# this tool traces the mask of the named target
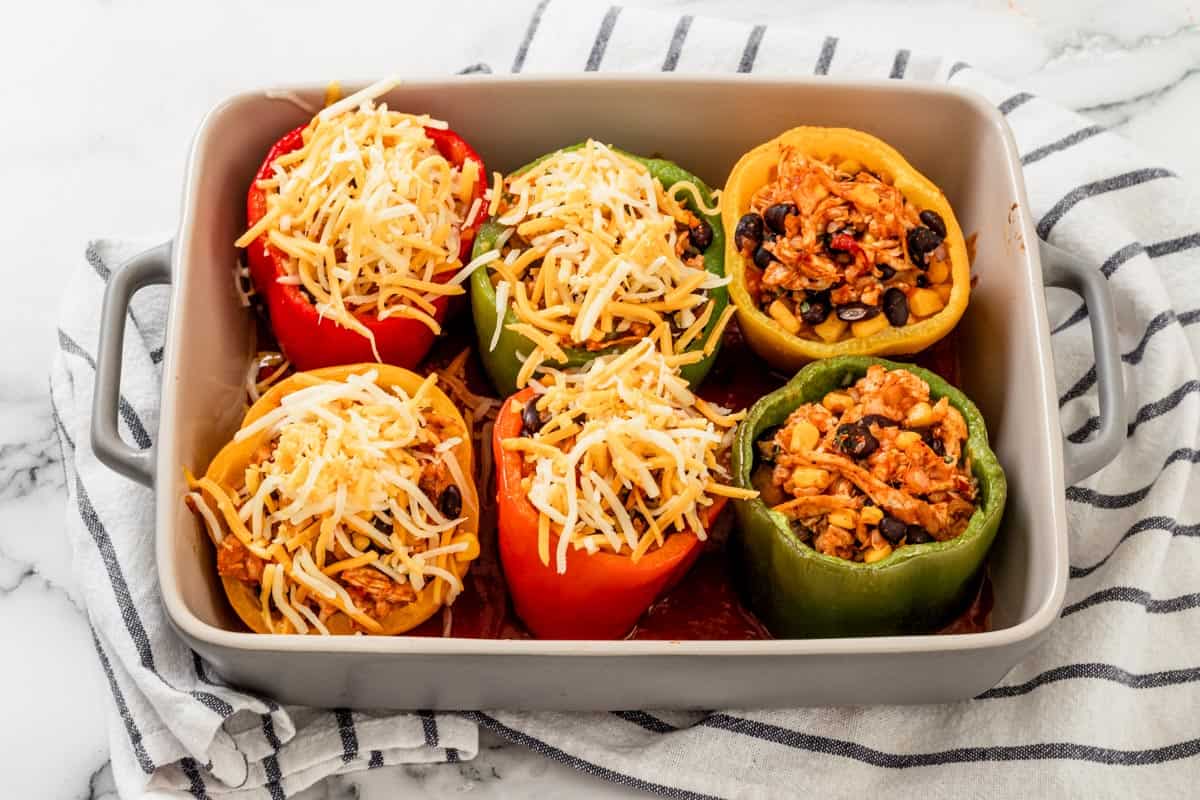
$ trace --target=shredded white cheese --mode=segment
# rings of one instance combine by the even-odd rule
[[[683,230],[700,222],[675,196],[678,191],[692,192],[699,201],[699,189],[690,181],[665,189],[645,166],[592,139],[578,149],[556,153],[502,185],[503,202],[498,202],[499,187],[494,188],[493,206],[510,239],[505,257],[489,263],[500,312],[502,297],[512,301],[518,324],[509,326],[538,345],[527,358],[565,363],[564,347],[604,348],[653,335],[669,353],[672,343],[705,309],[711,317],[711,290],[726,285],[729,279],[706,272],[702,258],[686,249]]]
[[[461,231],[470,209],[478,207],[473,190],[484,177],[473,160],[458,168],[440,154],[425,128],[446,128],[444,121],[389,110],[386,104],[373,102],[399,82],[391,78],[345,98],[321,110],[304,130],[302,147],[275,160],[273,174],[257,184],[266,191],[267,211],[235,243],[243,248],[262,236],[285,258],[287,282],[301,286],[312,299],[320,315],[375,341],[359,317],[369,313],[381,319],[391,316],[413,317],[439,333],[433,302],[440,297],[462,293],[462,276],[448,282],[442,278],[463,266],[459,257]]]
[[[431,409],[437,378],[431,375],[412,396],[397,387],[380,387],[375,369],[337,381],[315,379],[282,398],[280,406],[239,430],[234,442],[267,434],[246,471],[244,485],[231,491],[208,479],[192,480],[189,497],[219,546],[232,531],[252,556],[267,561],[261,585],[265,619],[271,620],[270,607],[280,615],[271,628],[328,633],[323,623],[330,612],[342,611],[366,631],[379,629],[371,603],[386,602],[390,608],[411,601],[431,580],[444,602],[452,602],[463,586],[448,564],[449,559],[473,559],[479,550],[475,535],[460,531],[465,515],[448,518],[423,486],[458,487],[463,513],[478,513],[468,505],[473,493],[452,452],[469,432]],[[220,507],[224,525],[206,501],[205,493]],[[363,606],[349,591],[370,601]]]
[[[635,562],[675,531],[691,530],[702,540],[707,534],[703,513],[716,496],[750,496],[745,491],[720,483],[729,476],[720,459],[728,445],[728,433],[744,415],[709,405],[695,396],[678,372],[682,356],[667,356],[657,350],[652,339],[644,339],[622,354],[598,357],[576,372],[547,370],[536,390],[537,408],[547,421],[536,434],[505,439],[503,448],[522,453],[528,470],[527,498],[540,515],[539,553],[548,566],[551,537],[557,536],[555,569],[564,574],[568,547],[630,555]]]

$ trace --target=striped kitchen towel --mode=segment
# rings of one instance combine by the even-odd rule
[[[127,241],[97,242],[66,293],[50,390],[70,488],[67,527],[99,657],[114,698],[111,739],[115,777],[124,797],[154,791],[278,798],[291,794],[327,775],[395,763],[471,758],[477,747],[476,724],[584,772],[671,797],[908,794],[943,796],[1095,794],[1188,795],[1200,778],[1200,610],[1197,499],[1191,481],[1200,453],[1200,379],[1192,325],[1200,319],[1200,257],[1200,196],[1170,171],[1155,166],[1128,143],[1064,109],[954,62],[906,50],[881,53],[848,40],[782,28],[560,0],[480,22],[478,52],[463,53],[470,72],[606,70],[804,74],[946,81],[981,92],[1006,115],[1023,156],[1031,208],[1042,237],[1101,266],[1115,293],[1126,370],[1129,442],[1114,464],[1068,492],[1072,567],[1067,606],[1049,641],[996,688],[971,701],[946,706],[683,712],[392,714],[286,708],[225,686],[174,636],[162,614],[154,574],[150,493],[102,468],[89,449],[88,432],[100,296],[111,269],[141,246]],[[135,298],[126,344],[121,407],[125,435],[146,448],[156,426],[166,293],[150,289]],[[1095,376],[1083,307],[1054,294],[1049,299],[1063,425],[1071,442],[1084,441],[1098,427]],[[362,60],[346,52],[347,74]]]

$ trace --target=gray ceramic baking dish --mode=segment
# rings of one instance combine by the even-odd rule
[[[966,232],[977,232],[976,286],[961,334],[964,389],[982,408],[1011,487],[1007,513],[989,562],[996,597],[991,632],[957,635],[762,641],[541,641],[261,635],[242,632],[214,574],[211,545],[183,502],[182,465],[199,473],[239,425],[244,371],[250,352],[250,317],[232,292],[233,243],[244,227],[244,192],[269,145],[308,116],[277,92],[246,92],[221,103],[205,118],[191,149],[179,233],[173,241],[131,260],[109,283],[100,351],[93,432],[94,451],[110,467],[157,489],[157,563],[165,608],[181,636],[229,681],[294,703],[350,707],[568,709],[760,707],[855,703],[922,703],[967,699],[994,685],[1046,635],[1062,607],[1068,572],[1063,459],[1042,283],[1068,287],[1085,296],[1096,344],[1103,424],[1094,442],[1076,448],[1065,478],[1073,483],[1111,460],[1124,438],[1112,304],[1099,271],[1040,247],[1030,219],[1017,151],[1002,117],[980,97],[956,89],[908,82],[860,82],[750,77],[564,76],[560,77],[465,77],[407,82],[387,96],[391,107],[426,112],[450,121],[483,155],[489,169],[508,171],[551,149],[591,136],[639,153],[662,152],[716,187],[743,151],[799,124],[849,126],[871,132],[894,146],[947,193]],[[172,284],[160,427],[154,450],[133,450],[118,437],[116,408],[124,321],[131,294],[151,283]],[[319,106],[324,86],[291,88],[293,95]]]

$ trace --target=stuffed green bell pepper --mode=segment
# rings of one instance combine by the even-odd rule
[[[1001,520],[1006,498],[1006,478],[991,449],[982,415],[967,397],[928,370],[871,357],[845,356],[806,365],[787,385],[757,401],[738,429],[733,450],[733,484],[760,492],[758,499],[737,501],[742,582],[750,606],[775,636],[787,638],[854,636],[933,632],[967,604]]]
[[[599,355],[621,351],[646,338],[652,338],[663,353],[674,359],[691,385],[696,386],[714,362],[723,328],[731,315],[724,273],[724,232],[708,186],[668,160],[642,158],[590,140],[544,156],[501,180],[497,174],[492,190],[491,218],[480,230],[474,245],[471,301],[482,361],[498,391],[507,395],[524,386],[542,363],[558,368],[582,366]]]

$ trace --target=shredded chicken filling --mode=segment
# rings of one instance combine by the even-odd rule
[[[898,546],[953,539],[963,533],[976,507],[977,488],[965,446],[968,433],[963,415],[944,398],[932,402],[928,384],[906,369],[887,370],[876,364],[850,388],[828,393],[819,403],[801,404],[769,438],[759,441],[760,463],[754,478],[772,508],[788,517],[800,538],[819,552],[848,560],[872,562],[885,558]]]
[[[755,193],[734,234],[736,244],[747,262],[747,279],[752,297],[785,331],[803,338],[829,342],[873,335],[888,328],[911,324],[939,312],[949,300],[952,281],[950,258],[945,245],[946,223],[936,211],[917,209],[890,180],[863,167],[859,162],[834,156],[827,159],[811,158],[791,147],[783,147],[773,180]]]

